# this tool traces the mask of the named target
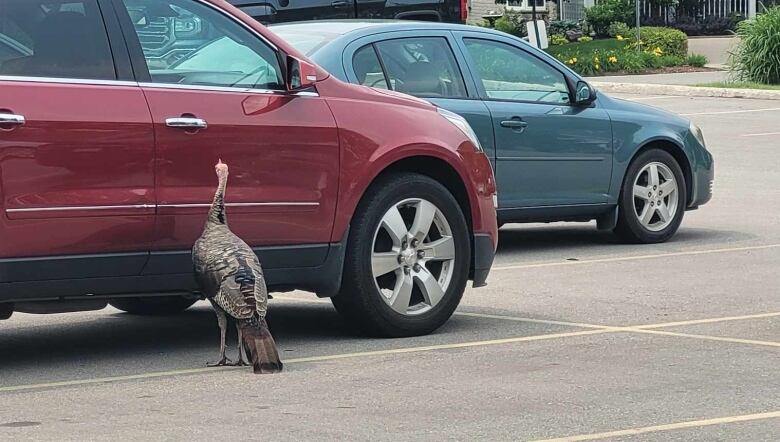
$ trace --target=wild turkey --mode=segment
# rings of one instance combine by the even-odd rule
[[[215,311],[221,332],[220,359],[209,366],[232,365],[249,365],[245,357],[248,353],[255,373],[274,373],[282,370],[282,366],[275,343],[265,319],[267,308],[268,293],[259,260],[251,248],[228,228],[225,210],[224,197],[228,175],[228,166],[220,161],[215,167],[219,184],[203,232],[193,247],[193,260],[195,275],[202,292],[211,303]],[[227,320],[228,315],[236,320],[238,335],[239,359],[234,363],[225,357]]]

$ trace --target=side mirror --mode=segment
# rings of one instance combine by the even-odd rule
[[[297,91],[312,87],[318,80],[318,78],[315,66],[307,62],[288,55],[287,58],[287,64],[285,84],[288,91]]]
[[[587,82],[583,81],[578,81],[576,85],[575,100],[575,104],[580,105],[589,105],[596,100],[596,90],[590,86]]]

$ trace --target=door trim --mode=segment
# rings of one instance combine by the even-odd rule
[[[22,76],[16,76],[0,75],[0,81],[19,82],[51,83],[62,84],[87,85],[110,86],[130,86],[137,87],[138,83],[133,81],[113,80],[88,79],[76,78],[44,77]]]
[[[301,206],[306,207],[317,207],[321,204],[318,202],[248,202],[244,203],[226,203],[225,207],[255,207],[278,206],[290,206],[297,207]],[[181,203],[179,204],[158,204],[157,207],[162,208],[200,208],[211,207],[213,203]]]
[[[23,208],[12,208],[6,209],[6,213],[18,213],[41,212],[70,211],[108,210],[135,209],[145,209],[154,208],[155,204],[138,204],[136,205],[118,205],[96,206],[71,206],[49,207]]]
[[[605,161],[606,159],[602,157],[598,158],[594,157],[563,156],[540,157],[497,157],[497,160],[508,161],[585,161],[596,162]]]

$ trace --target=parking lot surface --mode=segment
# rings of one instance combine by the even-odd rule
[[[456,315],[434,335],[407,339],[376,340],[356,336],[343,324],[329,302],[304,293],[279,294],[270,304],[269,322],[286,364],[282,375],[253,376],[247,368],[209,369],[203,366],[219,352],[216,319],[207,303],[200,303],[179,316],[146,318],[130,316],[111,309],[96,312],[43,316],[17,314],[0,324],[0,439],[119,440],[131,439],[296,440],[685,440],[780,441],[780,116],[778,102],[734,99],[622,96],[684,114],[701,126],[717,164],[714,199],[698,211],[688,212],[678,233],[669,243],[646,246],[620,244],[611,234],[596,231],[594,224],[508,225],[501,230],[498,255],[487,288],[468,290]]]

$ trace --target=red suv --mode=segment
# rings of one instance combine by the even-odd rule
[[[170,313],[188,308],[197,298],[189,249],[201,231],[216,184],[212,167],[219,157],[232,167],[227,197],[230,228],[257,249],[272,291],[303,289],[331,298],[339,312],[368,331],[388,337],[428,333],[446,321],[459,303],[468,278],[483,286],[496,248],[495,184],[490,165],[468,123],[459,116],[412,97],[343,83],[306,60],[304,56],[239,10],[220,0],[0,0],[0,226],[0,319],[16,311],[39,313],[97,309],[109,304],[132,313]]]

